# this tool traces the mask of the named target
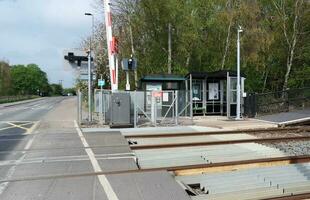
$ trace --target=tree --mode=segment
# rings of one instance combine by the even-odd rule
[[[283,90],[287,89],[289,77],[292,69],[293,62],[295,57],[296,45],[298,41],[299,37],[298,36],[300,32],[301,28],[300,17],[301,19],[302,12],[305,12],[305,9],[303,9],[302,10],[304,1],[302,0],[294,0],[289,1],[281,0],[273,0],[274,7],[277,12],[278,20],[284,36],[285,42],[287,46],[286,70],[286,71],[283,84]]]
[[[50,84],[50,92],[49,94],[53,96],[61,96],[63,93],[63,89],[61,84]]]
[[[8,63],[3,61],[0,61],[0,96],[4,95],[8,95],[10,92],[11,85],[11,81],[10,68]]]
[[[24,95],[40,95],[38,94],[44,95],[48,94],[49,90],[49,86],[47,77],[46,73],[41,70],[36,64],[30,64],[26,66],[22,65],[15,65],[11,67],[12,87],[15,94]]]

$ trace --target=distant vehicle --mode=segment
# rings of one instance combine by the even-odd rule
[[[73,96],[73,94],[71,93],[67,93],[67,96]]]

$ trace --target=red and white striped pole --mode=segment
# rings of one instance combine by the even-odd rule
[[[108,52],[109,62],[110,76],[111,88],[112,92],[118,90],[118,80],[117,76],[118,72],[116,65],[115,58],[117,57],[115,56],[116,50],[116,46],[115,48],[116,43],[112,35],[112,18],[110,6],[110,0],[104,0],[105,16],[106,32],[107,42]]]

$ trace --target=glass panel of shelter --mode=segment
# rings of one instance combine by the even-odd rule
[[[204,114],[203,107],[203,85],[202,80],[193,80],[192,88],[193,96],[193,110],[194,114]]]
[[[223,97],[224,99],[223,90],[223,81],[222,81],[215,79],[211,79],[213,80],[208,79],[207,81],[206,92],[206,98],[205,96],[206,102],[206,113],[209,114],[223,114]]]
[[[227,89],[229,90],[227,96],[228,94],[227,105],[227,117],[232,117],[236,116],[236,112],[237,98],[237,77],[234,77],[228,76]]]

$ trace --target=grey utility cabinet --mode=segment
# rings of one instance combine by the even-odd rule
[[[111,117],[110,126],[113,127],[125,127],[132,126],[130,116],[130,109],[131,101],[130,94],[126,93],[112,93],[111,100]]]

